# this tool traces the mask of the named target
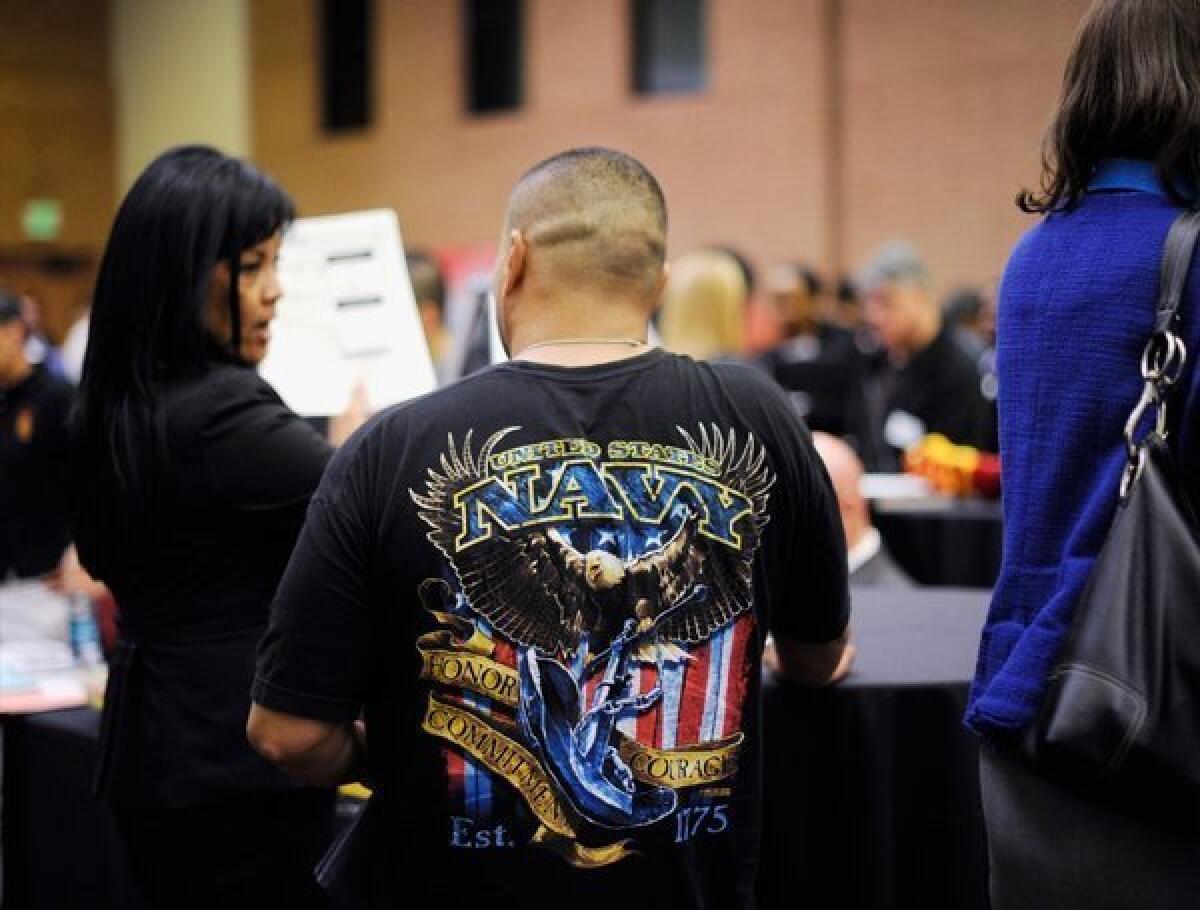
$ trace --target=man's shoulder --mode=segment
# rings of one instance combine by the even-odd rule
[[[500,393],[510,381],[501,370],[491,367],[430,392],[384,408],[367,420],[339,449],[330,465],[330,473],[342,473],[352,464],[362,464],[368,460],[402,469],[419,453],[421,462],[438,440],[444,441],[463,421],[463,414],[479,416],[481,407],[492,406],[505,400]]]
[[[770,436],[792,420],[800,424],[800,419],[782,387],[763,369],[752,364],[727,362],[707,365],[731,404],[759,436]]]
[[[462,414],[464,409],[482,401],[495,400],[494,396],[513,381],[510,374],[496,365],[457,380],[450,384],[383,409],[372,417],[357,435],[370,436],[382,440],[407,434],[414,423],[424,431],[436,431],[440,420],[453,418]]]
[[[731,395],[748,396],[757,399],[763,396],[772,397],[782,397],[781,389],[762,364],[743,360],[726,359],[696,365],[711,371]],[[766,355],[771,358],[777,353],[773,350]]]

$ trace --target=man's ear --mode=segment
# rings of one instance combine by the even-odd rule
[[[501,282],[501,289],[504,296],[509,295],[523,283],[526,274],[528,251],[528,247],[521,231],[513,228],[510,235],[508,251],[505,257]]]
[[[669,278],[670,267],[669,263],[664,262],[662,269],[656,281],[649,315],[652,317],[661,307]]]

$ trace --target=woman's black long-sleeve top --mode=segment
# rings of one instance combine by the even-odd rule
[[[110,665],[97,778],[98,793],[119,806],[171,807],[218,801],[293,787],[283,774],[253,751],[245,737],[256,646],[266,623],[271,600],[332,449],[324,438],[284,405],[274,390],[249,367],[219,362],[203,374],[171,384],[160,394],[158,412],[164,442],[152,516],[113,539],[113,528],[127,526],[120,515],[81,520],[76,540],[83,564],[109,585],[118,603],[119,647]]]

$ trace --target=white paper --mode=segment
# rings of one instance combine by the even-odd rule
[[[305,416],[333,416],[345,410],[355,385],[363,381],[371,409],[377,410],[428,392],[435,388],[435,375],[407,271],[397,217],[390,209],[299,219],[287,231],[280,256],[280,278],[285,293],[278,306],[268,355],[260,366],[260,372],[294,411]]]
[[[58,700],[86,701],[87,695],[87,690],[85,682],[77,676],[45,679],[38,684],[38,690],[41,695],[49,699]]]

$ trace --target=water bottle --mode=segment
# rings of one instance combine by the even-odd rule
[[[68,643],[78,665],[86,669],[93,669],[104,664],[98,627],[91,599],[86,595],[79,592],[69,595]]]

